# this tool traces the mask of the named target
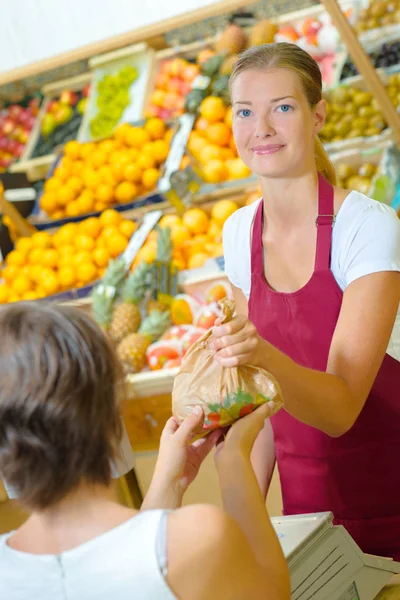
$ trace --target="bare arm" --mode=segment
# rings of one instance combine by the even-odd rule
[[[219,362],[226,367],[248,362],[258,365],[273,373],[281,385],[286,409],[292,416],[334,437],[342,435],[350,429],[361,412],[385,355],[400,302],[400,272],[380,272],[357,279],[345,289],[341,310],[331,345],[326,373],[302,367],[268,343],[260,339],[252,323],[240,324],[240,317],[220,328],[232,328],[224,341],[218,348]],[[227,333],[219,335],[215,332],[218,345]]]
[[[275,451],[275,447],[272,428],[270,421],[266,421],[263,429],[260,433],[253,447],[251,458],[254,471],[264,499],[266,498],[274,470],[276,460]],[[236,309],[236,313],[248,318],[248,302],[242,291],[238,288],[232,285],[233,295]]]

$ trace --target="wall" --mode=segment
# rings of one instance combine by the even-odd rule
[[[0,44],[0,73],[19,67],[116,35],[193,10],[213,4],[216,0],[0,0],[1,27]]]

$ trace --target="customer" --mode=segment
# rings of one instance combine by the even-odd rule
[[[0,538],[0,598],[10,600],[109,600],[115,598],[154,600],[178,598],[183,600],[212,599],[225,600],[253,599],[288,600],[290,595],[288,570],[278,541],[268,517],[250,461],[251,448],[271,409],[267,404],[234,426],[217,450],[216,461],[226,512],[211,506],[180,507],[183,495],[197,474],[202,462],[222,432],[217,432],[190,445],[194,431],[203,418],[201,410],[195,412],[179,427],[173,418],[169,420],[163,432],[155,474],[141,513],[119,505],[112,488],[110,464],[115,460],[121,433],[121,424],[118,404],[124,394],[121,373],[111,345],[90,318],[77,310],[54,305],[43,306],[27,303],[1,308],[0,313],[0,472],[17,493],[20,501],[32,514],[18,530]]]

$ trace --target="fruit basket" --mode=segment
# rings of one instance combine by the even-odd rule
[[[12,164],[21,159],[23,155],[39,112],[40,99],[35,97],[22,104],[13,104],[6,107],[0,111],[0,172],[6,171]]]
[[[143,43],[131,46],[103,55],[96,57],[89,61],[89,65],[93,73],[93,80],[86,110],[78,139],[83,142],[109,137],[117,126],[122,123],[137,122],[144,117],[145,108],[150,91],[151,81],[153,74],[155,50]]]
[[[20,162],[14,165],[13,172],[28,172],[39,173],[33,178],[45,177],[49,169],[56,159],[58,151],[69,141],[76,139],[81,126],[91,79],[91,73],[87,73],[43,86],[43,93],[44,97],[38,117]]]
[[[359,150],[346,150],[331,156],[338,178],[338,185],[344,189],[355,190],[384,203],[391,205],[395,199],[396,191],[400,181],[400,152],[389,140],[375,147]]]
[[[34,220],[36,226],[41,228],[59,226],[68,219],[81,220],[83,216],[96,216],[108,207],[115,206],[122,212],[160,202],[164,199],[157,191],[157,185],[163,171],[165,162],[169,155],[171,140],[178,127],[177,122],[166,123],[158,118],[151,118],[133,125],[125,123],[118,126],[111,137],[95,142],[81,143],[75,140],[66,144],[61,155],[57,158],[44,185],[44,191],[38,200],[37,213]]]
[[[334,89],[329,91],[324,94],[327,101],[327,119],[324,127],[320,134],[320,138],[329,154],[346,149],[375,146],[384,140],[391,139],[392,134],[376,100],[368,90],[364,79],[360,76],[356,76]],[[382,70],[378,71],[395,106],[399,106],[400,96],[400,77],[399,68],[390,74]]]

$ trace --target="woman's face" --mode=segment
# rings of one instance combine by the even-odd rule
[[[232,85],[233,133],[239,155],[245,164],[256,174],[261,177],[277,178],[294,176],[302,173],[309,168],[314,168],[314,137],[322,128],[325,120],[326,108],[325,101],[321,100],[316,107],[311,108],[301,86],[301,82],[297,73],[288,69],[275,68],[266,70],[247,70],[237,76]]]

